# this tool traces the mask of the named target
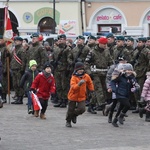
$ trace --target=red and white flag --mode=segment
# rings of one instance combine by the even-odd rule
[[[11,22],[9,13],[8,6],[6,6],[5,9],[4,23],[4,39],[5,39],[10,42],[7,42],[7,45],[11,44],[9,43],[12,42],[13,38],[13,32]]]

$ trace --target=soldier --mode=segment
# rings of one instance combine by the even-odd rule
[[[95,47],[96,43],[96,37],[95,37],[91,35],[88,37],[88,41],[87,45],[92,49]]]
[[[87,45],[84,44],[85,38],[85,37],[80,35],[76,38],[77,40],[76,47],[74,47],[69,56],[69,59],[72,60],[72,66],[74,69],[74,64],[77,62],[84,62],[88,53],[89,53],[90,49]]]
[[[2,82],[1,81],[2,86],[2,92],[1,99],[2,97],[2,102],[5,103],[7,102],[6,96],[8,91],[8,85],[7,80],[8,82],[7,77],[7,67],[9,67],[8,65],[7,58],[9,62],[10,58],[10,53],[7,48],[6,45],[5,39],[4,41],[2,34],[1,36],[0,34],[0,59],[2,67],[2,72],[0,73],[2,73],[1,77],[2,75],[2,80],[1,80]]]
[[[12,58],[10,66],[11,66],[13,81],[13,85],[17,98],[17,100],[13,102],[10,103],[13,104],[23,104],[23,98],[24,92],[23,88],[20,88],[20,81],[23,74],[25,70],[25,60],[26,54],[25,56],[25,51],[22,45],[23,39],[20,37],[15,37],[15,48],[12,53]]]
[[[109,51],[111,56],[115,55],[114,54],[114,48],[116,45],[115,41],[115,37],[114,37],[113,33],[109,33],[106,37],[108,41],[107,46],[107,47]],[[113,57],[112,59],[114,59]]]
[[[66,35],[64,34],[60,35],[59,34],[58,39],[59,47],[54,48],[53,58],[54,62],[54,66],[55,70],[54,72],[54,76],[56,80],[56,91],[58,96],[59,102],[59,103],[54,105],[54,107],[58,107],[62,108],[66,107],[68,99],[67,98],[67,94],[69,90],[69,78],[68,76],[70,71],[69,68],[70,64],[71,66],[72,61],[69,60],[69,53],[71,52],[71,48],[70,47],[66,45]]]
[[[116,45],[114,49],[114,53],[113,57],[115,62],[117,63],[119,62],[116,62],[119,57],[121,56],[125,56],[128,62],[132,61],[131,60],[131,58],[129,50],[128,51],[125,47],[125,38],[122,36],[117,36]]]
[[[101,109],[101,106],[105,103],[106,97],[106,86],[105,82],[107,70],[108,70],[108,65],[109,67],[112,63],[112,60],[109,53],[106,51],[105,50],[107,46],[107,42],[108,42],[107,38],[101,37],[99,40],[99,45],[96,45],[93,51],[90,51],[87,56],[85,60],[85,64],[86,68],[89,68],[85,71],[93,78],[93,80],[95,91],[95,97],[92,97],[92,99],[89,106],[88,111],[94,114],[95,114],[94,108],[96,104],[99,106],[97,107]]]
[[[30,68],[29,67],[29,61],[31,60],[35,60],[37,63],[37,69],[38,71],[42,71],[43,67],[43,65],[44,65],[47,60],[48,62],[48,57],[46,51],[46,50],[42,45],[41,43],[40,45],[39,38],[39,34],[37,33],[33,33],[31,37],[32,39],[32,45],[29,49],[27,53],[27,56],[26,69]]]
[[[146,45],[146,49],[147,47],[150,51],[150,37],[147,37]]]
[[[132,56],[134,49],[134,39],[132,37],[128,37],[126,41],[126,47],[128,50],[131,56]]]
[[[146,72],[149,71],[150,57],[150,51],[147,47],[146,49],[145,42],[146,44],[146,38],[138,38],[137,48],[135,50],[133,54],[132,63],[134,67],[134,69],[137,75],[136,78],[137,81],[140,86],[140,90],[139,92],[135,94],[136,100],[136,102],[140,100],[141,90],[142,92],[144,82],[146,78]],[[131,111],[134,113],[138,113],[138,107],[135,111]]]

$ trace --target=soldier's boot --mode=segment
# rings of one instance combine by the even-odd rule
[[[58,103],[53,105],[55,107],[60,107],[60,106],[63,102],[62,98],[61,101],[60,99]]]
[[[108,123],[112,123],[112,120],[113,114],[114,113],[110,112],[108,118]]]
[[[124,118],[125,114],[121,112],[120,116],[118,118],[119,123],[122,124],[123,124],[124,120]]]
[[[105,105],[104,111],[104,115],[107,116],[108,116],[110,110],[112,105],[112,103],[110,104]]]
[[[7,95],[8,94],[2,93],[2,101],[3,103],[7,103],[7,97],[6,99]]]
[[[119,127],[117,123],[118,119],[115,117],[112,122],[112,125],[115,127]]]
[[[143,114],[147,113],[145,112],[147,111],[143,108],[139,108],[139,117],[142,118],[143,118]]]
[[[40,118],[42,119],[46,119],[46,118],[45,114],[41,113],[40,114]]]
[[[39,110],[34,110],[34,115],[35,117],[39,117]]]
[[[12,104],[23,104],[23,96],[19,96],[17,101],[16,101]]]
[[[11,104],[16,104],[18,101],[18,99],[20,97],[16,96],[17,98],[15,101],[11,102]]]
[[[60,108],[66,108],[67,104],[67,99],[63,99],[62,101],[62,105],[61,103]]]
[[[88,109],[87,111],[92,114],[97,114],[97,113],[94,109],[94,105],[93,104],[89,104]]]
[[[4,107],[3,106],[3,103],[1,97],[0,98],[0,108]]]
[[[51,97],[51,102],[55,104],[59,103],[58,102],[58,99],[56,94],[52,94]]]
[[[146,115],[145,120],[146,122],[150,122],[150,112],[148,111],[146,111]]]

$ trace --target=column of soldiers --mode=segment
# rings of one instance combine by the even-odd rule
[[[67,105],[67,95],[69,88],[69,82],[76,62],[82,62],[85,64],[85,68],[86,72],[90,75],[93,81],[95,88],[95,93],[92,95],[88,95],[89,101],[88,108],[88,112],[96,115],[96,110],[102,110],[104,105],[106,104],[107,100],[111,99],[111,94],[107,92],[106,84],[105,83],[106,75],[110,65],[118,63],[118,57],[125,57],[127,61],[133,65],[134,69],[137,74],[137,80],[140,85],[142,91],[143,84],[145,80],[145,75],[148,70],[149,72],[150,48],[150,38],[138,38],[137,43],[137,47],[134,48],[134,44],[135,40],[131,37],[125,40],[124,36],[117,36],[116,39],[112,33],[110,33],[105,37],[101,37],[97,39],[93,36],[89,36],[88,39],[87,44],[85,44],[85,37],[80,35],[76,38],[77,41],[75,46],[71,46],[66,43],[67,39],[65,34],[59,35],[58,39],[52,49],[50,58],[49,54],[45,47],[39,42],[39,33],[35,33],[31,35],[32,43],[27,50],[24,49],[22,44],[24,40],[20,37],[15,37],[14,41],[14,46],[10,53],[6,47],[6,43],[2,36],[0,36],[0,47],[2,67],[2,74],[3,78],[7,78],[6,67],[7,69],[7,57],[9,57],[10,63],[10,69],[12,73],[13,83],[13,87],[15,91],[17,99],[11,104],[23,104],[23,99],[24,91],[19,87],[19,83],[22,75],[29,66],[29,61],[34,59],[37,63],[37,68],[39,72],[42,71],[43,66],[46,61],[50,61],[54,67],[53,72],[56,82],[56,92],[55,99],[58,103],[53,106],[56,107],[65,108]],[[2,92],[1,96],[4,103],[6,102],[7,86],[7,79],[2,81]],[[140,91],[137,95],[132,95],[136,106],[138,100],[140,100]],[[137,108],[134,112],[138,112]]]

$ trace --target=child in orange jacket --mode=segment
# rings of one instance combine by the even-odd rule
[[[74,71],[70,81],[70,89],[68,93],[68,108],[66,118],[66,127],[72,127],[71,122],[76,123],[77,119],[77,116],[83,114],[85,111],[85,103],[87,91],[87,87],[93,94],[94,90],[94,86],[92,81],[89,75],[85,73],[84,66],[84,64],[80,62],[77,62],[75,65]]]

